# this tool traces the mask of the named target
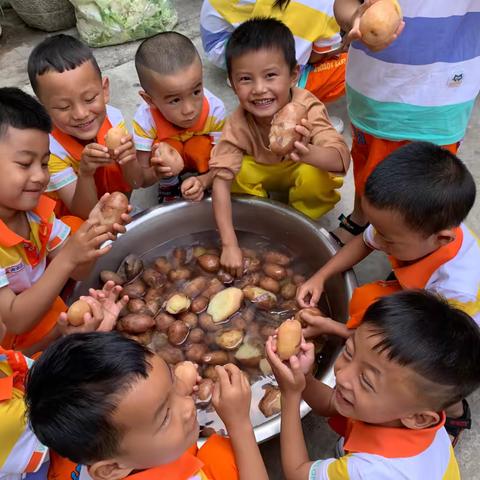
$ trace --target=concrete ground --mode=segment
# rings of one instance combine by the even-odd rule
[[[0,19],[0,23],[3,27],[3,35],[0,39],[0,86],[18,86],[30,92],[26,70],[26,64],[29,53],[35,44],[43,39],[47,34],[25,26],[12,10],[6,9]],[[121,109],[127,120],[131,120],[140,99],[137,93],[139,86],[132,59],[138,43],[135,42],[123,45],[96,49],[95,53],[103,73],[111,79],[111,104]],[[467,480],[480,479],[478,456],[480,445],[480,391],[469,399],[474,420],[472,430],[464,434],[455,450],[462,472],[462,477]],[[305,436],[312,459],[324,458],[333,454],[335,438],[322,419],[309,414],[303,421]],[[480,183],[480,144],[479,140],[480,126],[480,102],[477,102],[466,137],[460,149],[459,155],[467,164],[474,175],[478,185]],[[199,15],[201,0],[175,0],[180,20],[176,28],[180,32],[186,34],[202,52],[199,30]],[[226,83],[225,74],[205,61],[205,83],[208,88],[225,101],[230,112],[236,105],[235,96]],[[388,265],[383,255],[372,255],[355,269],[360,283],[385,277],[389,270]],[[349,213],[352,206],[354,189],[351,170],[346,178],[342,193],[342,199],[334,210],[318,223],[328,229],[335,227],[339,213]],[[261,445],[271,480],[283,478],[281,473],[278,438]],[[155,187],[134,192],[133,203],[143,209],[156,203]],[[467,221],[471,228],[480,234],[480,195]],[[348,121],[344,98],[329,107],[330,114],[341,117],[348,126]],[[346,139],[351,142],[350,132],[347,127],[345,134]],[[76,29],[72,29],[65,33],[77,35]]]

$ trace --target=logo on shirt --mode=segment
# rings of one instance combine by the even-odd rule
[[[456,88],[457,87],[461,86],[462,83],[464,78],[464,74],[460,72],[453,74],[449,80],[448,85],[450,87]]]
[[[17,273],[25,269],[25,266],[23,262],[21,262],[19,263],[5,268],[5,271],[7,275],[12,275]]]

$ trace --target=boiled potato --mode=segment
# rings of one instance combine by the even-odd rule
[[[146,268],[143,273],[141,277],[146,285],[152,288],[160,288],[164,286],[166,282],[166,277],[162,274],[156,270],[152,268]]]
[[[192,271],[189,268],[183,267],[175,269],[171,270],[170,270],[168,274],[168,278],[171,282],[175,282],[190,279],[192,275]]]
[[[187,283],[183,289],[183,293],[192,299],[197,297],[207,288],[208,282],[208,277],[200,276],[193,279]]]
[[[206,312],[213,317],[212,318],[215,323],[222,322],[238,311],[242,304],[244,295],[241,289],[234,287],[230,287],[214,295],[211,299]]]
[[[279,327],[277,331],[277,341],[276,346],[277,350],[277,354],[281,360],[288,360],[290,357],[299,353],[302,336],[302,327],[299,321],[294,319],[290,319],[283,322]]]
[[[179,363],[175,366],[174,373],[177,378],[184,383],[187,388],[187,393],[190,394],[193,392],[193,389],[197,382],[198,373],[196,364],[192,363],[193,362],[187,360]]]
[[[132,334],[140,334],[145,332],[151,328],[155,326],[155,321],[152,316],[144,314],[135,313],[131,313],[119,319],[118,323],[119,329],[125,332]]]
[[[244,334],[243,330],[232,329],[226,330],[218,334],[216,338],[216,342],[219,347],[226,350],[234,350],[239,347],[243,340]]]
[[[286,269],[280,265],[273,263],[272,263],[266,262],[268,263],[264,263],[263,268],[264,273],[269,277],[273,278],[275,280],[280,281],[284,279],[287,275]]]
[[[265,389],[265,393],[263,397],[259,403],[259,408],[265,417],[269,417],[276,414],[280,413],[281,409],[281,393],[278,387],[272,385],[268,385],[264,387]]]
[[[258,367],[260,361],[262,357],[262,353],[259,347],[255,345],[248,343],[243,343],[240,347],[235,354],[235,359],[241,364],[247,367]]]
[[[290,300],[294,298],[295,298],[297,288],[294,284],[289,282],[282,286],[280,292],[281,296],[286,300]]]
[[[208,352],[208,346],[204,343],[191,343],[185,347],[185,355],[187,359],[193,362],[201,363],[204,355]],[[190,342],[190,337],[189,340]]]
[[[67,312],[67,319],[70,324],[74,326],[79,326],[84,324],[84,315],[87,313],[92,313],[90,306],[86,301],[82,300],[78,300],[72,304],[69,308]]]
[[[173,346],[167,343],[164,347],[157,351],[157,355],[161,357],[166,363],[171,364],[176,364],[183,361],[185,358],[183,353],[181,349]]]
[[[189,335],[190,330],[186,324],[180,320],[175,320],[168,328],[167,334],[169,340],[171,344],[177,346],[183,344],[187,339]]]
[[[195,313],[191,312],[184,312],[179,315],[178,319],[182,321],[191,329],[192,329],[196,327],[198,323],[198,317]]]
[[[273,117],[269,134],[270,150],[277,155],[284,156],[290,154],[294,148],[294,143],[301,140],[301,135],[297,132],[295,127],[301,124],[301,120],[307,118],[307,111],[305,106],[296,102],[290,102],[277,112]]]
[[[121,125],[116,125],[108,130],[106,134],[104,139],[105,141],[105,145],[108,149],[111,156],[113,156],[114,150],[118,148],[122,145],[121,140],[125,137],[129,135],[129,134],[125,127]]]
[[[253,286],[248,286],[243,289],[244,296],[253,303],[255,303],[258,308],[265,310],[271,310],[277,302],[277,298],[275,294],[259,287]]]
[[[260,287],[273,293],[279,293],[280,289],[280,285],[278,281],[268,276],[262,276],[260,279],[259,283],[259,287]]]
[[[206,353],[202,358],[203,363],[211,365],[224,365],[230,362],[230,358],[227,352],[222,350],[218,350],[216,351],[211,351]]]
[[[173,268],[172,264],[168,261],[166,257],[158,257],[154,262],[154,268],[159,272],[165,275],[167,275]]]
[[[117,285],[122,285],[126,282],[126,278],[124,276],[120,275],[115,272],[106,270],[105,270],[101,272],[100,273],[100,278],[103,283],[107,283],[108,281],[112,281]]]
[[[205,337],[205,333],[202,328],[196,327],[191,330],[189,337],[189,341],[193,343],[201,343],[204,341]]]
[[[277,251],[270,250],[270,251],[265,252],[263,256],[263,260],[267,263],[273,263],[285,267],[289,265],[291,261],[290,257]]]
[[[112,227],[116,223],[122,224],[121,215],[128,212],[129,202],[127,196],[120,192],[113,192],[108,197],[101,205],[99,210],[97,219],[102,226],[106,226],[109,230],[113,231]]]
[[[131,283],[124,286],[122,291],[122,295],[127,295],[130,299],[134,299],[141,298],[145,295],[147,288],[143,281],[138,278]]]
[[[192,300],[191,307],[190,307],[192,312],[198,314],[204,312],[207,308],[209,302],[208,298],[202,295],[201,295]]]
[[[203,378],[198,385],[197,400],[201,403],[207,403],[211,401],[214,385],[213,379],[208,378]]]
[[[161,332],[166,332],[172,323],[173,324],[175,321],[175,317],[167,313],[163,312],[161,312],[155,316],[156,329]]]
[[[166,303],[165,308],[168,313],[173,314],[178,314],[184,312],[188,310],[191,304],[190,298],[185,295],[180,293],[176,293],[169,298]]]
[[[198,257],[197,261],[201,268],[207,272],[211,273],[215,273],[219,271],[220,267],[220,260],[219,256],[206,253]]]
[[[213,320],[212,316],[205,312],[200,314],[198,318],[200,327],[206,331],[212,332],[215,331],[222,329],[222,324],[220,323],[215,323]]]

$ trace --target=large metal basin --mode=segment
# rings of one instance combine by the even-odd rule
[[[83,282],[78,283],[74,291],[73,298],[88,293],[88,287],[99,288],[99,274],[103,269],[115,270],[126,255],[132,253],[140,255],[147,261],[155,256],[159,246],[176,239],[185,246],[186,237],[216,229],[211,202],[207,200],[197,203],[180,202],[151,209],[135,217],[124,235],[119,236],[108,255],[99,259],[89,278]],[[326,231],[304,216],[282,204],[253,197],[234,197],[232,204],[235,230],[253,233],[272,239],[272,243],[284,245],[310,264],[313,271],[325,263],[336,252],[337,247],[330,239]],[[333,318],[345,322],[348,314],[348,304],[357,280],[350,270],[347,274],[334,276],[326,285],[326,293]],[[326,359],[318,376],[328,385],[334,386],[333,364],[341,348],[340,342],[331,345]],[[262,442],[278,434],[280,430],[280,417],[276,416],[255,427],[255,434],[258,442]],[[300,415],[305,416],[311,409],[302,401]]]

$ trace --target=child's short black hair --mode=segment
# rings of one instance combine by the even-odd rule
[[[8,128],[11,127],[18,129],[36,129],[46,133],[50,133],[52,126],[50,118],[44,107],[34,98],[16,87],[5,87],[0,89],[0,139],[4,136]]]
[[[113,457],[118,451],[121,434],[112,422],[112,416],[123,393],[141,378],[147,378],[151,367],[149,362],[152,352],[142,345],[115,332],[109,333],[95,333],[73,334],[63,338],[48,347],[31,369],[28,376],[25,401],[27,405],[29,421],[35,434],[42,443],[67,458],[78,463],[89,465],[97,461]]]
[[[226,63],[228,75],[231,76],[231,68],[233,59],[251,51],[256,51],[264,49],[278,49],[283,53],[285,60],[289,67],[290,71],[294,70],[297,64],[295,49],[295,41],[292,33],[288,27],[282,22],[273,18],[266,18],[261,17],[248,20],[241,24],[232,34],[226,46]]]
[[[72,70],[80,66],[84,63],[90,61],[101,78],[101,71],[91,49],[84,43],[72,36],[63,34],[58,34],[47,38],[37,45],[30,54],[28,61],[28,75],[33,90],[38,95],[38,81],[37,77],[51,71],[61,73],[65,71]]]
[[[411,291],[405,290],[389,296],[383,297],[368,308],[362,322],[378,331],[379,341],[374,348],[378,353],[385,352],[392,361],[410,368],[420,376],[419,395],[426,395],[431,403],[431,408],[440,411],[471,394],[480,384],[480,329],[469,315],[453,307],[436,295],[425,291]]]
[[[144,40],[142,42],[138,48],[135,57],[135,65],[141,86],[146,90],[146,69],[156,72],[163,75],[169,75],[174,74],[190,66],[197,58],[200,62],[200,57],[192,41],[187,37],[177,32],[171,31],[160,33]]]
[[[444,148],[425,142],[413,142],[394,151],[377,166],[367,180],[365,190],[365,198],[373,207],[400,212],[408,226],[428,236],[444,229],[458,226],[465,218],[474,204],[476,193],[475,183],[471,174],[459,158]]]

